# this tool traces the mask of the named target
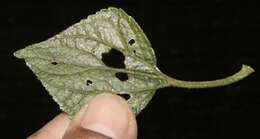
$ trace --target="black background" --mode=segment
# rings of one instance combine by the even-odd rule
[[[51,98],[33,74],[22,60],[17,59],[11,54],[16,50],[26,47],[27,45],[43,41],[51,37],[89,15],[109,6],[121,7],[130,15],[134,17],[149,38],[155,51],[158,61],[158,67],[165,73],[173,77],[185,80],[210,80],[227,76],[238,71],[243,63],[250,65],[255,68],[256,72],[246,79],[231,85],[212,89],[192,90],[173,88],[166,88],[158,90],[152,101],[137,117],[139,129],[138,135],[140,139],[182,139],[198,137],[207,137],[220,139],[240,137],[247,138],[260,137],[259,127],[260,123],[259,114],[260,101],[259,82],[257,75],[260,70],[257,62],[259,58],[260,34],[260,14],[258,5],[255,1],[223,0],[207,0],[203,1],[187,0],[144,1],[134,0],[114,0],[100,1],[95,0],[82,3],[74,1],[70,2],[56,2],[52,1],[36,2],[10,2],[6,4],[1,3],[0,10],[0,56],[1,61],[0,84],[0,116],[1,138],[8,138],[13,139],[24,138],[40,128],[60,112],[58,106]]]

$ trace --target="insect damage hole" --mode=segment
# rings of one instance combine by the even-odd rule
[[[58,63],[54,61],[55,62],[51,62],[52,65],[57,65]]]
[[[127,73],[122,72],[118,72],[114,75],[121,81],[127,81],[129,78]]]
[[[131,45],[132,45],[136,42],[135,41],[134,39],[130,39],[128,43]]]
[[[125,94],[116,94],[119,96],[125,99],[126,100],[130,99],[131,96],[129,94],[123,93]]]
[[[91,85],[93,82],[91,80],[87,80],[86,83],[87,86]]]
[[[125,64],[124,63],[125,57],[123,53],[113,48],[107,53],[103,53],[102,56],[102,60],[105,65],[110,67],[117,68],[125,68]]]

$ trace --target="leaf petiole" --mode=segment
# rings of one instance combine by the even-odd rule
[[[188,81],[180,80],[170,77],[166,75],[164,75],[170,83],[171,86],[176,87],[192,89],[209,88],[218,87],[228,85],[238,81],[248,76],[255,71],[254,70],[252,67],[251,67],[247,65],[242,65],[242,68],[236,73],[232,75],[222,79],[220,79],[209,81]]]

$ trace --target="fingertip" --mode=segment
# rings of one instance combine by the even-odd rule
[[[98,132],[113,138],[123,138],[128,139],[129,136],[126,133],[129,131],[135,131],[129,128],[134,128],[135,120],[135,119],[126,101],[121,97],[120,96],[109,93],[104,93],[100,95],[99,95],[92,100],[84,114],[84,117],[81,122],[81,125],[83,128]]]
[[[84,129],[87,131],[89,130],[109,137],[115,139],[136,139],[137,137],[137,127],[135,117],[127,103],[124,99],[117,95],[116,95],[109,93],[105,93],[98,95],[89,103],[87,107],[83,107],[81,111],[76,115],[72,122],[65,135],[70,136],[76,132],[75,129]],[[69,134],[67,134],[68,131]]]

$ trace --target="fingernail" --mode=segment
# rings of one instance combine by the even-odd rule
[[[95,97],[89,104],[85,112],[83,117],[84,117],[81,122],[81,126],[86,129],[94,131],[105,135],[114,139],[118,139],[122,137],[127,130],[129,124],[130,116],[130,109],[127,104],[125,100],[118,96],[107,93],[105,93]]]

